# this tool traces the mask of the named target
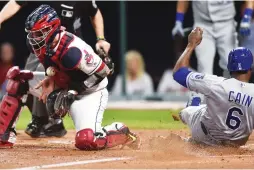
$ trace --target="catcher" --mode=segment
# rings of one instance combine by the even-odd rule
[[[55,10],[47,5],[41,5],[30,14],[27,18],[25,25],[26,32],[28,33],[27,38],[31,46],[33,51],[45,68],[46,72],[46,78],[37,85],[36,89],[42,88],[40,98],[46,105],[48,112],[52,117],[57,116],[63,117],[68,113],[72,116],[76,130],[75,145],[79,150],[99,150],[109,148],[120,145],[124,146],[128,146],[133,149],[139,149],[140,143],[138,136],[131,132],[127,126],[122,123],[116,122],[104,127],[101,126],[104,111],[107,105],[108,99],[108,92],[106,87],[108,83],[107,76],[112,74],[113,66],[109,57],[99,57],[88,44],[76,36],[68,32],[63,28]],[[19,71],[16,66],[10,70],[7,78],[11,79],[10,83],[15,82],[15,86],[8,84],[10,88],[1,106],[5,111],[0,111],[0,141],[3,146],[12,146],[14,143],[13,130],[16,118],[20,109],[22,92],[27,90],[27,80],[34,78],[30,72]]]

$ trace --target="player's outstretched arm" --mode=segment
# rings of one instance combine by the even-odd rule
[[[0,24],[1,24],[10,18],[14,15],[21,9],[21,5],[20,5],[14,0],[10,0],[3,8],[0,13]]]
[[[194,72],[190,71],[189,66],[189,64],[190,58],[195,48],[201,43],[202,39],[203,30],[199,27],[197,27],[189,34],[188,39],[188,44],[185,50],[180,57],[175,65],[174,69],[173,70],[173,77],[176,82],[192,91],[203,94],[207,96],[212,95],[211,90],[216,90],[216,88],[211,88],[212,85],[216,84],[220,84],[225,78],[212,75],[203,74],[203,73]]]
[[[180,68],[184,67],[188,67],[190,66],[189,61],[194,49],[199,45],[202,40],[202,37],[203,31],[200,27],[196,27],[196,28],[192,30],[188,37],[188,44],[184,51],[176,63],[174,68],[173,71],[174,73],[180,69]]]

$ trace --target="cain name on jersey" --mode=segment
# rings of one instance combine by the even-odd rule
[[[238,105],[240,105],[250,107],[253,97],[250,96],[246,94],[241,94],[243,93],[233,91],[229,91],[228,97],[228,101],[231,102],[233,102],[237,104]]]

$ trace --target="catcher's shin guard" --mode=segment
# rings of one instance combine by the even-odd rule
[[[100,133],[94,133],[92,129],[84,129],[77,132],[75,140],[75,145],[78,149],[83,150],[99,150],[107,148],[110,148],[121,145],[122,146],[126,146],[126,145],[133,149],[139,149],[140,145],[140,141],[138,137],[134,134],[129,131],[129,128],[120,123],[114,123],[110,125],[105,127],[104,130],[106,132],[106,136],[105,137],[101,136],[104,134]],[[118,125],[122,125],[119,128]]]
[[[14,129],[15,127],[15,123],[21,110],[22,105],[22,101],[21,99],[24,94],[26,94],[29,89],[28,83],[27,80],[31,79],[33,76],[32,72],[20,71],[18,67],[12,67],[8,72],[6,77],[8,81],[6,88],[7,94],[5,94],[0,105],[0,146],[8,145],[12,146],[15,142],[15,140],[10,140],[15,138],[15,133]]]

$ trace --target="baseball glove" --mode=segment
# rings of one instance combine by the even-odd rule
[[[71,90],[57,89],[59,90],[54,90],[47,98],[46,107],[48,112],[51,117],[63,117],[69,112],[71,104],[75,101],[77,93],[76,92],[76,91]]]

